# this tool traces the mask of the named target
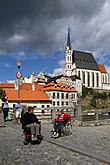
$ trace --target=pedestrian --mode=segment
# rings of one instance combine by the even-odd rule
[[[19,100],[15,105],[15,119],[17,123],[20,123],[20,121],[22,109],[20,102]]]
[[[8,119],[8,117],[9,107],[7,99],[4,103],[3,108],[4,121],[5,123]]]

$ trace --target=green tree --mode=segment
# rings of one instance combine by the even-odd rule
[[[5,91],[1,88],[0,89],[0,98],[3,102],[5,99],[6,95]]]

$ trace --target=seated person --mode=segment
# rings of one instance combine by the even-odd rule
[[[54,128],[56,134],[54,135],[56,136],[61,136],[61,131],[64,120],[63,117],[63,115],[60,111],[57,115],[56,119],[55,117]]]
[[[29,111],[27,112],[23,115],[22,122],[22,127],[24,130],[24,131],[29,128],[31,129],[32,142],[34,140],[37,140],[38,135],[39,136],[41,128],[40,123],[38,120],[38,119],[34,113],[33,112],[34,108],[30,106],[29,106],[27,110]]]

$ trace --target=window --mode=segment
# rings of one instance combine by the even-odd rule
[[[85,73],[86,72],[82,71],[82,79],[84,85],[85,83]]]
[[[92,85],[94,88],[94,72],[92,72]]]
[[[64,104],[64,102],[62,102],[62,107]]]
[[[57,93],[57,98],[59,98],[59,93]]]
[[[42,105],[42,108],[44,108],[44,105]]]
[[[44,112],[46,111],[42,110],[42,114],[46,113]]]
[[[68,106],[68,102],[66,102],[67,107]]]
[[[68,99],[68,93],[66,93],[66,99]]]
[[[71,95],[71,99],[75,99],[75,94],[73,92]]]
[[[99,86],[99,75],[100,74],[96,73],[96,82],[98,88]]]
[[[64,93],[62,93],[61,96],[62,99],[64,99]]]
[[[57,106],[59,106],[59,101],[57,101]]]
[[[87,72],[87,78],[88,88],[90,85],[90,74],[91,73]]]
[[[51,107],[49,106],[51,105],[47,105],[47,108]]]
[[[53,100],[53,106],[55,106],[55,102]]]
[[[78,77],[80,77],[80,71],[78,71]]]
[[[53,98],[55,98],[55,92],[53,92]]]

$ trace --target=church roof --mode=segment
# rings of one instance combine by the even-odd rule
[[[99,69],[101,73],[107,73],[105,66],[102,64],[98,64]]]
[[[79,51],[73,50],[72,56],[73,60],[73,64],[74,62],[76,64],[76,68],[82,69],[86,69],[99,71],[98,65],[97,64],[92,53],[83,52]]]
[[[67,45],[69,48],[70,49],[71,49],[71,45],[70,36],[70,28],[68,28],[68,34],[67,41]]]

